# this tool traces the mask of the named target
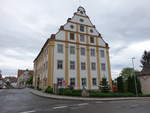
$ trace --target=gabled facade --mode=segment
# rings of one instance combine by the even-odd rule
[[[145,64],[143,67],[143,68],[140,74],[139,78],[141,85],[141,89],[143,94],[150,94],[150,87],[149,89],[150,85],[150,64]]]
[[[76,89],[81,89],[84,87],[88,89],[98,89],[98,87],[102,79],[102,77],[106,77],[110,85],[111,86],[112,86],[111,75],[111,71],[109,55],[109,49],[108,45],[103,39],[100,34],[96,29],[95,25],[92,24],[83,7],[79,7],[75,13],[74,14],[72,18],[68,18],[67,22],[65,25],[61,26],[59,30],[56,34],[52,34],[50,38],[47,40],[36,59],[34,61],[34,77],[33,82],[35,87],[38,88],[44,89],[48,87],[49,86],[53,87],[57,85],[59,87],[65,87],[72,86]]]
[[[17,78],[17,85],[19,88],[23,88],[27,86],[27,83],[26,83],[29,78],[33,76],[33,70],[27,70],[29,69],[24,70],[20,70],[19,68]]]

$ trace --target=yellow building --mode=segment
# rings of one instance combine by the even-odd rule
[[[68,18],[67,23],[60,27],[59,31],[55,34],[52,34],[51,36],[46,42],[42,48],[40,52],[34,61],[34,76],[33,81],[34,87],[44,89],[48,87],[49,86],[53,88],[56,84],[59,88],[66,87],[69,85],[73,86],[76,89],[83,89],[81,88],[85,87],[88,89],[98,89],[98,87],[102,79],[102,77],[106,77],[110,85],[111,86],[112,86],[111,75],[111,71],[109,55],[109,49],[108,45],[103,39],[100,34],[96,29],[95,25],[92,24],[83,7],[79,7],[75,13],[74,14],[72,18]]]

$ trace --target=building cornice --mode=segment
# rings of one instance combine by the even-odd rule
[[[70,20],[66,21],[74,24],[76,24],[81,25],[89,27],[95,28],[95,25],[91,26],[89,25],[83,24],[76,22],[74,22]]]
[[[81,16],[79,17],[90,18],[87,16],[80,15],[75,12],[74,15]]]
[[[35,62],[41,54],[42,52],[45,48],[47,44],[48,44],[50,40],[54,40],[55,38],[55,34],[52,34],[50,38],[49,37],[45,43],[37,56],[33,62]]]
[[[56,39],[53,41],[60,42],[67,43],[79,45],[86,46],[93,47],[106,48],[108,49],[110,48],[106,46],[106,47],[105,46],[95,45],[83,43],[78,42],[74,42],[62,40],[58,40]]]

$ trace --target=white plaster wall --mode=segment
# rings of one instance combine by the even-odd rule
[[[100,69],[101,67],[101,63],[105,63],[106,67],[106,70],[104,71],[101,70],[100,73],[101,71],[101,77],[104,77],[105,74],[105,76],[108,80],[108,65],[106,55],[106,49],[105,48],[101,48],[99,49],[100,63]],[[100,50],[104,50],[105,56],[103,59],[101,56]]]
[[[64,78],[64,74],[65,64],[64,60],[65,56],[64,57],[65,53],[65,44],[61,42],[55,42],[54,55],[54,79],[53,79],[55,84],[56,82],[57,84],[57,78]],[[57,60],[63,60],[63,69],[57,69]],[[57,44],[63,44],[63,53],[58,53],[57,50]]]
[[[98,36],[99,34],[96,29],[92,27],[88,27],[88,34],[93,35],[94,35]],[[90,32],[91,28],[93,31],[94,32]]]
[[[104,40],[100,38],[99,40],[99,44],[100,46],[104,46],[105,47],[106,46]]]
[[[89,19],[87,18],[76,15],[74,15],[71,20],[73,22],[75,22],[86,25],[93,26]],[[80,18],[84,20],[83,22],[80,22]]]
[[[140,76],[139,79],[140,77],[141,89],[143,94],[150,94],[150,76]]]
[[[67,30],[74,31],[75,33],[76,29],[76,24],[74,24],[70,22],[69,22],[64,25],[64,29]],[[69,26],[73,25],[75,27],[73,29]]]
[[[86,80],[88,86],[88,82],[87,71],[87,54],[86,56],[87,52],[86,54],[87,50],[86,52],[86,46],[80,46],[80,48],[83,47],[85,48],[85,56],[82,56],[81,53],[81,48],[80,51],[80,81],[82,77],[83,78],[86,78],[87,82]],[[81,70],[81,62],[85,62],[86,64],[86,69],[85,70]],[[80,83],[80,87],[83,88],[82,85],[82,80]]]
[[[65,40],[65,32],[64,31],[60,31],[56,34],[55,38],[58,40]]]
[[[91,52],[90,50],[90,64],[91,74],[91,78],[93,78],[91,79],[96,78],[97,82],[97,85],[98,85],[97,71],[97,65],[98,61],[97,63],[96,52],[96,47],[92,47],[90,47],[90,49],[91,51],[91,48],[94,49],[95,49],[95,56],[91,56]],[[92,70],[91,65],[92,62],[95,62],[96,64],[96,70]],[[98,86],[93,86],[93,85],[92,83],[92,88],[95,89],[99,88],[98,87]],[[95,39],[95,41],[96,41],[96,40]],[[92,81],[93,80],[91,80],[91,81]]]
[[[77,68],[76,55],[77,51],[76,50],[76,45],[74,44],[69,44],[68,53],[68,62],[69,76],[69,85],[70,83],[70,79],[71,77],[75,78],[75,88],[77,85],[77,80],[76,76]],[[70,70],[70,61],[75,61],[75,70]],[[75,54],[70,54],[70,46],[74,46],[75,48]]]

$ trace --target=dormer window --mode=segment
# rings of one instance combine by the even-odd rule
[[[84,22],[84,20],[82,19],[80,19],[80,22]]]
[[[83,11],[80,11],[81,14],[83,14]]]
[[[73,29],[75,27],[72,25],[70,25],[70,28]]]
[[[90,32],[93,33],[93,29],[90,29]]]
[[[80,31],[83,32],[84,32],[84,26],[82,25],[80,25]]]

